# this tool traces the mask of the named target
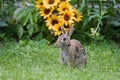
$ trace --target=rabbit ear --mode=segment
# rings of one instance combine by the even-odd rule
[[[70,38],[73,33],[74,29],[73,25],[72,27],[70,27],[68,34]]]
[[[60,27],[64,35],[65,33],[66,35],[66,31],[65,30],[62,26]]]

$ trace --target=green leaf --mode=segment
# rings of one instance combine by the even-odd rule
[[[0,21],[0,27],[5,27],[9,25],[3,21]]]
[[[116,26],[120,26],[120,22],[118,21],[111,21],[110,24]]]
[[[31,12],[29,13],[30,17],[29,15],[30,19],[31,24],[33,24],[33,16]]]
[[[6,34],[1,32],[0,30],[0,38],[4,38]]]
[[[16,19],[17,20],[18,20],[24,17],[27,11],[24,9],[19,12],[18,13]]]
[[[115,4],[116,4],[116,0],[110,0]]]
[[[82,2],[79,8],[78,7],[78,11],[80,11],[84,8],[85,4],[86,1],[84,0],[82,0]]]
[[[24,29],[23,28],[20,24],[18,27],[17,25],[18,34],[19,38],[21,38],[23,34]]]
[[[90,20],[94,18],[98,16],[96,15],[92,15],[89,17],[89,21],[92,21]]]
[[[39,29],[37,24],[35,23],[34,22],[33,26],[36,32],[37,31],[39,30]]]
[[[3,0],[1,0],[0,3],[1,10],[3,13],[4,9],[4,4]]]
[[[38,19],[40,18],[40,14],[37,12],[33,13],[34,17],[32,18],[34,18],[34,22],[37,23]]]
[[[32,35],[34,31],[33,25],[32,24],[28,24],[27,27],[29,35]]]
[[[27,24],[29,16],[27,12],[26,15],[23,19],[23,26],[25,26]]]

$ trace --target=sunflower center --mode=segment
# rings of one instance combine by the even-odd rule
[[[64,25],[65,28],[69,28],[69,25]]]
[[[40,4],[41,5],[43,5],[42,1]]]
[[[70,16],[66,14],[65,13],[64,19],[67,21],[70,19]]]
[[[60,0],[61,2],[65,2],[67,0]]]
[[[49,14],[50,13],[50,9],[45,9],[44,12],[45,14]]]
[[[52,21],[52,25],[58,24],[58,20],[57,19],[53,19]]]
[[[62,10],[64,11],[68,8],[64,8]]]
[[[62,31],[60,27],[59,26],[58,31]]]
[[[49,0],[49,4],[53,4],[54,2],[54,0]]]
[[[74,16],[76,19],[78,17],[76,13]]]

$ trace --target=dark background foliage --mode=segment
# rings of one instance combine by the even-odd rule
[[[101,41],[105,39],[109,40],[113,40],[117,42],[120,42],[120,5],[120,1],[118,0],[77,0],[71,0],[71,4],[77,8],[81,13],[82,11],[83,19],[81,22],[75,24],[75,30],[73,36],[72,34],[72,38],[75,38],[81,41]],[[35,0],[1,0],[0,3],[0,41],[7,40],[15,40],[19,41],[21,39],[28,39],[37,40],[46,39],[50,41],[50,42],[54,42],[56,40],[57,36],[54,36],[51,31],[48,30],[45,24],[43,19],[40,15],[38,10],[36,10],[35,6],[34,8]]]

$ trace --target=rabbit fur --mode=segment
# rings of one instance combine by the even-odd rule
[[[60,61],[62,64],[66,64],[70,66],[71,67],[77,67],[81,68],[82,66],[86,66],[87,60],[87,59],[86,55],[85,50],[82,45],[78,40],[74,39],[70,40],[70,38],[73,32],[74,28],[72,27],[71,26],[68,32],[65,31],[63,27],[61,27],[63,34],[59,36],[56,42],[55,41],[55,45],[59,48],[60,48]]]

